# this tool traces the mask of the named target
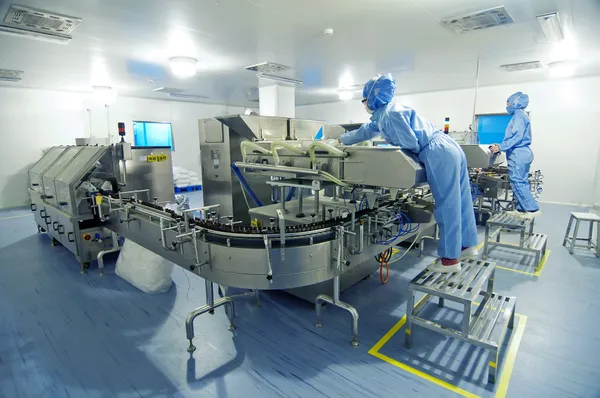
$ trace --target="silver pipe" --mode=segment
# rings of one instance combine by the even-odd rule
[[[338,304],[340,300],[339,298],[340,294],[340,279],[339,275],[334,278],[333,287],[333,300],[334,304]]]
[[[298,214],[301,214],[303,209],[303,201],[302,188],[298,188],[298,208],[299,206]]]
[[[362,223],[359,228],[359,248],[358,252],[360,253],[363,251],[364,247],[364,226]]]
[[[282,210],[285,214],[286,209],[285,208],[285,187],[283,186],[280,187],[281,205]]]
[[[122,176],[122,184],[120,185],[126,186],[127,184],[127,176],[126,161],[124,160],[122,160],[122,167],[123,171]]]
[[[214,301],[214,297],[213,284],[210,280],[205,280],[206,298],[207,306],[214,308],[215,303]]]
[[[307,169],[295,167],[283,166],[278,166],[262,164],[257,164],[241,162],[235,162],[235,165],[239,168],[260,170],[265,171],[288,172],[296,174],[296,173],[312,175],[320,175],[318,170]]]

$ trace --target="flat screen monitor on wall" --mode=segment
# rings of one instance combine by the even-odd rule
[[[488,115],[477,115],[477,129],[479,141],[480,144],[492,144],[499,143],[503,141],[506,129],[512,117],[511,115],[505,114],[492,114]]]
[[[170,147],[173,151],[173,146],[172,127],[171,123],[164,122],[133,121],[134,141],[134,145],[141,147],[151,147],[155,146]]]

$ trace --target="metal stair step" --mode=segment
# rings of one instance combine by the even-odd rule
[[[527,241],[525,246],[533,250],[542,250],[544,247],[547,241],[548,236],[544,234],[536,233],[535,233],[529,237]]]
[[[447,296],[473,302],[479,295],[481,291],[487,287],[486,285],[495,268],[495,263],[473,259],[463,259],[461,272],[449,274],[433,272],[426,269],[414,278],[409,284],[409,288],[416,290],[430,293],[436,295],[442,293]]]
[[[499,347],[502,343],[511,318],[515,309],[516,301],[516,297],[505,296],[494,293],[484,298],[473,316],[469,333],[469,339],[475,340]]]

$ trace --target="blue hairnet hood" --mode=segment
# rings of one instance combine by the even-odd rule
[[[367,106],[373,111],[382,107],[389,103],[393,98],[395,92],[396,84],[395,78],[389,73],[372,79],[365,84],[363,91],[363,98],[367,98],[368,101]]]
[[[516,109],[526,109],[529,104],[529,96],[521,92],[517,92],[509,97],[507,101],[508,103],[507,108],[507,112],[512,115]]]

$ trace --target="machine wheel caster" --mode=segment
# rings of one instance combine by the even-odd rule
[[[317,328],[322,328],[323,325],[322,324],[319,320],[315,325]]]
[[[37,233],[39,233],[37,234],[42,233],[42,229],[38,224],[37,229]]]
[[[85,269],[89,269],[90,268],[90,264],[89,262],[85,262],[83,265],[84,270]]]
[[[357,338],[355,337],[354,337],[351,343],[350,343],[352,347],[356,348],[357,347],[359,346],[359,342]]]
[[[235,331],[237,327],[233,324],[230,324],[229,329],[231,331]]]
[[[197,348],[193,345],[192,340],[189,340],[189,342],[190,342],[188,347],[187,350],[189,353],[193,353],[196,349]]]
[[[51,245],[51,247],[54,247],[58,246],[59,242],[54,238],[52,238]]]

